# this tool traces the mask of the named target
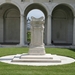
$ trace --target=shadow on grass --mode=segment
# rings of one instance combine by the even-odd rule
[[[68,48],[68,50],[70,50],[74,52],[75,52],[75,49]]]

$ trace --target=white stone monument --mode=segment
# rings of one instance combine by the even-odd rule
[[[34,55],[44,55],[45,53],[45,49],[43,41],[43,37],[44,29],[44,18],[43,17],[39,18],[36,18],[32,17],[31,20],[32,18],[31,23],[31,42],[29,50],[29,54]]]
[[[45,62],[43,63],[47,62],[51,63],[52,62],[57,63],[55,62],[60,63],[61,62],[60,58],[56,55],[46,54],[45,51],[45,47],[43,41],[44,25],[44,18],[42,17],[37,19],[37,18],[32,17],[31,26],[31,42],[30,46],[29,51],[27,54],[25,53],[18,55],[17,53],[16,57],[15,55],[12,61],[13,62],[35,62],[33,63],[38,62],[36,63],[41,62]]]

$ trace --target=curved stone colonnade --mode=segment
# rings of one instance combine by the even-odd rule
[[[38,9],[42,11],[44,13],[45,17],[45,29],[44,38],[44,42],[46,45],[57,44],[70,44],[75,45],[75,19],[74,15],[75,17],[75,1],[66,0],[65,3],[63,0],[59,1],[61,0],[50,0],[52,1],[47,0],[43,0],[43,3],[42,0],[37,0],[39,1],[35,0],[0,0],[0,43],[17,43],[21,45],[19,46],[24,46],[27,42],[27,36],[26,32],[27,34],[26,19],[27,15],[30,11],[34,9]]]

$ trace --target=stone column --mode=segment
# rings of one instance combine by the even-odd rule
[[[20,45],[22,46],[26,45],[24,43],[24,15],[21,14],[20,17]]]
[[[24,18],[25,23],[24,21],[25,25],[24,26],[24,33],[25,31],[24,35],[25,39],[24,37],[25,44],[27,44],[27,20],[28,19]]]
[[[51,15],[48,15],[47,22],[47,45],[51,45]]]
[[[75,45],[75,16],[74,18],[73,29],[73,45]]]

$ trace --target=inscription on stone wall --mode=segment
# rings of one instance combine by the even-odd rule
[[[46,1],[46,3],[53,2],[53,0],[33,0],[33,2],[41,2],[45,3]]]

